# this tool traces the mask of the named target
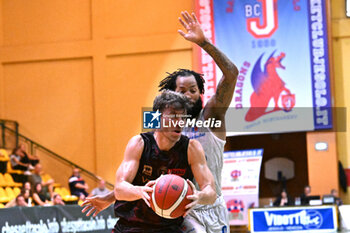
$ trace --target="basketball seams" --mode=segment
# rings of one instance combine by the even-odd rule
[[[158,181],[161,179],[158,178],[154,186],[153,185],[152,200],[154,208],[154,210],[158,215],[162,215],[162,210],[158,205],[155,197],[156,189],[157,184],[158,186]]]
[[[153,187],[152,198],[152,202],[154,209],[154,210],[158,215],[159,213],[159,211],[160,209],[156,202],[155,197],[155,193],[156,189],[155,188],[157,184],[157,182]]]
[[[167,181],[167,187],[165,191],[165,193],[163,197],[164,197],[162,203],[162,207],[164,207],[164,205],[168,191],[171,186],[172,182],[174,178],[175,177],[171,177],[171,179],[168,183]],[[162,209],[161,208],[162,213],[161,211],[161,216],[165,217],[164,216],[164,212],[163,214],[164,210]]]
[[[192,189],[185,179],[176,175],[168,174],[158,178],[153,188],[153,192],[151,196],[151,207],[156,214],[164,218],[170,219],[174,219],[181,216],[186,212],[185,207],[190,201],[186,199],[186,196],[192,194]],[[162,190],[159,194],[160,188]]]
[[[163,210],[163,217],[170,218],[174,218],[172,217],[171,216],[172,212],[178,207],[186,196],[188,188],[188,184],[184,179],[183,181],[184,183],[182,191],[180,195],[176,201],[169,209]]]

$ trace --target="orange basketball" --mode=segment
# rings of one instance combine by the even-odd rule
[[[190,185],[181,177],[176,175],[168,174],[169,175],[164,175],[158,178],[154,186],[151,200],[151,206],[154,212],[160,216],[164,218],[172,219],[177,218],[184,215],[186,211],[184,207],[192,201],[186,198],[186,197],[193,194],[193,191]]]

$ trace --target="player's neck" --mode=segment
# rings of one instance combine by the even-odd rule
[[[154,133],[154,137],[156,142],[159,149],[163,151],[169,151],[176,143],[176,141],[172,141],[161,133],[162,132],[156,131]]]

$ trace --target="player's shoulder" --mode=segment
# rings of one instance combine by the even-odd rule
[[[205,157],[203,148],[202,147],[200,142],[194,139],[190,139],[188,149],[188,161],[190,165],[197,163],[200,161],[205,161]]]
[[[201,145],[199,141],[195,139],[189,139],[189,145],[194,146],[196,146]]]
[[[142,137],[140,136],[142,135],[136,135],[132,137],[129,141],[128,146],[136,148],[143,148],[144,146],[144,141]]]
[[[189,142],[189,146],[188,146],[190,151],[199,151],[203,150],[201,143],[195,139],[190,139]]]

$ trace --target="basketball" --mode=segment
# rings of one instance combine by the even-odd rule
[[[186,180],[181,177],[176,175],[169,174],[159,177],[153,187],[153,191],[151,201],[151,207],[155,213],[164,218],[172,219],[180,217],[184,215],[186,211],[185,206],[192,201],[186,198],[186,197],[193,194],[193,190]]]

